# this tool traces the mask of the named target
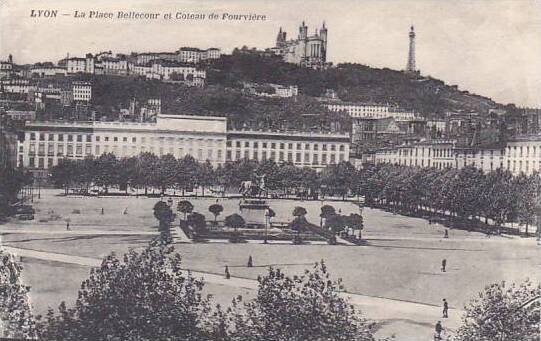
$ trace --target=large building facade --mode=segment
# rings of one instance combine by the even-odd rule
[[[349,159],[349,144],[350,138],[348,134],[322,134],[298,132],[227,131],[227,123],[225,117],[170,115],[158,115],[155,123],[97,122],[27,122],[24,132],[24,137],[18,144],[18,166],[27,168],[33,171],[45,173],[63,159],[81,160],[89,156],[96,157],[105,153],[112,153],[120,158],[134,156],[144,152],[149,152],[159,156],[169,154],[179,158],[190,155],[200,162],[208,161],[215,166],[244,158],[261,160],[271,159],[279,163],[290,162],[298,166],[305,166],[317,169]]]
[[[253,131],[239,130],[228,132],[226,156],[226,161],[233,161],[242,159],[267,160],[272,160],[278,163],[282,163],[287,162],[299,167],[308,167],[316,169],[321,169],[331,164],[336,164],[341,161],[349,161],[350,138],[349,134],[293,132],[259,131]]]
[[[190,155],[200,162],[208,160],[214,165],[223,164],[225,160],[226,130],[226,119],[221,117],[168,115],[159,115],[156,123],[96,122],[79,122],[75,123],[61,122],[27,122],[24,134],[24,140],[20,141],[18,147],[18,165],[34,171],[44,171],[58,164],[59,160],[66,158],[77,160],[81,160],[88,156],[98,156],[105,153],[112,153],[119,158],[134,156],[144,152],[149,152],[159,156],[167,154],[171,154],[178,158]]]
[[[508,170],[515,175],[524,174],[529,175],[536,171],[541,172],[541,135],[532,135],[512,138],[502,148],[475,148],[458,146],[455,140],[445,140],[445,139],[426,141],[418,143],[390,148],[384,148],[374,153],[371,160],[375,163],[388,163],[400,165],[424,167],[434,167],[439,169],[450,168],[455,168],[459,169],[468,166],[477,167],[485,172],[489,172],[498,169]]]
[[[324,22],[321,29],[316,29],[314,35],[309,35],[308,28],[303,21],[299,29],[299,33],[297,39],[287,40],[287,33],[280,28],[276,41],[276,45],[272,50],[277,54],[281,56],[285,62],[296,64],[311,68],[320,69],[326,67],[327,53],[327,44],[328,32]]]

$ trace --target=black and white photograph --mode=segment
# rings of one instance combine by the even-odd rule
[[[292,0],[0,0],[0,340],[18,341],[541,341],[541,2],[537,0]]]

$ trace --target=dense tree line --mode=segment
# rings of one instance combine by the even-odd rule
[[[149,190],[157,190],[162,193],[174,189],[182,192],[198,189],[203,196],[210,191],[223,193],[228,190],[237,190],[243,181],[252,180],[255,174],[266,175],[265,184],[267,190],[279,194],[307,196],[317,193],[339,195],[343,196],[355,191],[357,180],[355,168],[348,162],[342,162],[336,165],[329,165],[321,174],[310,168],[299,168],[290,163],[278,164],[271,160],[261,161],[243,159],[214,168],[209,162],[200,163],[189,155],[177,160],[171,153],[160,157],[150,153],[142,153],[137,156],[119,159],[113,154],[108,153],[96,158],[89,157],[82,160],[63,159],[51,171],[51,178],[56,185],[65,189],[66,193],[73,188],[88,190],[96,185],[106,192],[113,187],[126,190],[130,187],[143,190],[147,195]]]
[[[14,259],[11,255],[5,252],[0,247],[0,331],[2,331],[2,336],[7,337],[20,339],[25,338],[33,338],[36,334],[34,319],[32,314],[28,296],[30,288],[22,284],[20,276],[22,268]]]
[[[464,220],[478,218],[491,219],[497,228],[506,222],[520,222],[527,228],[535,223],[537,210],[541,207],[541,177],[539,173],[535,173],[529,176],[524,175],[514,176],[509,172],[500,169],[487,173],[471,166],[460,169],[449,169],[423,168],[383,164],[366,168],[361,173],[361,190],[368,204],[382,204],[394,209],[411,213],[428,212],[432,214],[449,214],[453,217]]]
[[[17,201],[17,195],[21,189],[23,187],[31,182],[31,177],[19,170],[5,167],[6,168],[0,167],[0,217],[6,216],[10,214],[11,210],[10,205]]]

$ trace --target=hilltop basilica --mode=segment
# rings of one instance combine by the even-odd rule
[[[301,26],[299,28],[299,33],[297,39],[287,40],[285,31],[280,27],[276,41],[276,46],[272,49],[274,53],[281,56],[285,62],[297,64],[306,67],[317,69],[324,69],[327,65],[326,61],[327,43],[327,29],[324,22],[321,29],[316,28],[313,35],[308,35],[308,28],[303,21]]]

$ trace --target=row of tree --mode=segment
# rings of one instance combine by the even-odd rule
[[[361,182],[360,192],[364,193],[367,204],[379,203],[394,209],[411,213],[428,212],[432,214],[450,215],[463,220],[474,219],[492,220],[498,227],[507,222],[520,222],[528,227],[536,222],[536,217],[541,205],[541,175],[536,172],[529,176],[522,174],[514,177],[510,172],[499,169],[491,172],[485,173],[477,168],[469,166],[461,169],[448,169],[422,168],[384,164],[375,166],[365,168],[360,172]]]
[[[151,246],[140,251],[132,250],[120,258],[112,254],[106,257],[99,268],[92,269],[89,278],[82,283],[75,304],[69,308],[63,301],[56,312],[50,309],[46,316],[32,317],[27,300],[28,288],[4,291],[0,305],[0,312],[12,311],[0,315],[5,334],[10,337],[45,340],[119,340],[142,341],[150,340],[225,341],[260,340],[265,341],[288,340],[298,341],[307,340],[337,340],[375,341],[376,324],[364,319],[361,314],[341,293],[344,289],[342,281],[332,278],[323,260],[300,275],[290,276],[278,269],[271,268],[258,279],[258,289],[254,299],[246,301],[240,296],[233,299],[231,306],[225,308],[213,304],[212,297],[204,294],[205,281],[182,269],[182,258],[169,246]],[[494,284],[489,286],[467,305],[463,320],[453,339],[457,341],[498,340],[537,340],[539,336],[539,317],[541,286],[527,281],[519,285]],[[8,277],[0,283],[4,287],[6,282],[18,282],[20,267],[14,272],[7,267],[0,267],[0,278]],[[0,258],[10,257],[0,252]],[[7,264],[13,267],[14,263],[9,260]],[[15,305],[11,302],[22,302]]]
[[[31,183],[31,177],[27,174],[23,173],[22,171],[6,167],[0,167],[0,217],[8,216],[11,212],[11,206],[17,199],[17,195],[21,189],[27,184]]]
[[[261,162],[243,159],[214,168],[209,162],[199,162],[189,155],[177,160],[171,153],[160,157],[150,153],[142,153],[137,156],[118,159],[114,154],[108,153],[96,158],[88,157],[82,160],[63,159],[51,171],[52,180],[57,186],[65,188],[66,194],[70,188],[88,189],[93,186],[99,186],[106,192],[113,187],[125,189],[130,188],[145,189],[145,194],[151,189],[157,189],[163,193],[168,189],[185,190],[201,189],[203,196],[208,188],[215,192],[223,192],[229,189],[237,190],[243,181],[254,179],[254,175],[265,175],[265,186],[267,190],[285,194],[312,195],[316,193],[340,195],[344,196],[358,187],[355,184],[357,180],[355,168],[348,162],[328,166],[323,173],[318,173],[314,169],[297,167],[290,163],[278,164],[271,160]]]

